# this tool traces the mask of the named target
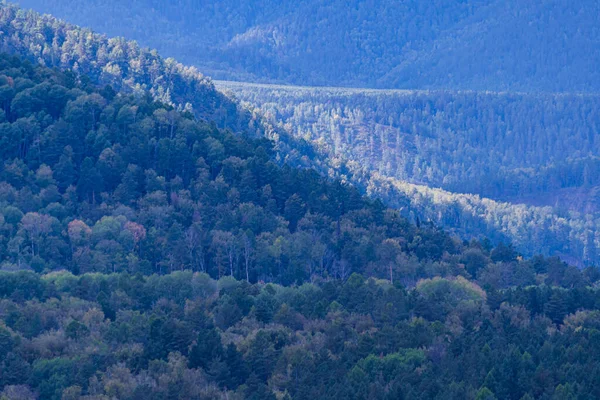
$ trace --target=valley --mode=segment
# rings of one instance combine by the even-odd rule
[[[309,140],[329,158],[341,160],[353,171],[354,179],[367,181],[374,170],[380,178],[388,178],[396,192],[385,196],[407,212],[454,230],[466,238],[480,235],[511,241],[525,254],[539,253],[560,255],[580,264],[596,261],[588,256],[596,254],[598,243],[596,238],[598,205],[594,197],[600,183],[597,133],[600,127],[599,97],[595,95],[567,94],[537,94],[494,92],[478,92],[370,90],[335,88],[315,88],[216,81],[216,85],[264,116],[274,125],[299,138]],[[381,196],[386,184],[370,183],[369,189],[374,196]]]
[[[20,6],[0,0],[0,400],[424,400],[592,400],[600,397],[600,104],[598,2],[589,0],[529,2],[490,0],[279,0],[18,0]]]

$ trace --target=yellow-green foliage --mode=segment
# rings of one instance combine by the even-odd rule
[[[486,293],[476,284],[460,276],[452,279],[437,277],[430,279],[423,279],[417,283],[417,291],[426,298],[433,299],[443,298],[446,300],[457,304],[463,301],[473,301],[478,302],[485,301],[486,297]]]

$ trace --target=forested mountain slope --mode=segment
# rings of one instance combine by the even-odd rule
[[[327,85],[419,89],[429,88],[450,89],[543,91],[600,91],[599,55],[597,51],[600,35],[596,27],[600,6],[596,0],[526,2],[514,0],[439,0],[426,2],[415,0],[337,0],[281,1],[231,0],[209,1],[181,0],[177,1],[139,0],[124,2],[117,0],[20,0],[18,4],[52,14],[111,35],[123,35],[201,69],[215,78],[267,82],[281,82],[305,85]]]
[[[217,86],[232,91],[237,98],[249,103],[274,123],[278,123],[298,136],[316,143],[333,156],[360,159],[363,166],[401,180],[445,189],[453,192],[472,193],[499,200],[540,196],[540,202],[563,189],[586,187],[597,191],[600,184],[600,95],[499,93],[495,92],[411,91],[343,89],[244,84],[235,82],[217,82]],[[579,211],[596,211],[600,205],[593,195],[582,208],[565,200],[561,205]],[[554,206],[555,202],[545,204]]]
[[[252,114],[215,89],[212,81],[193,67],[187,67],[171,58],[164,59],[156,51],[140,47],[137,42],[120,38],[111,38],[95,33],[88,29],[69,24],[52,16],[21,9],[10,3],[2,1],[0,5],[0,51],[16,54],[42,65],[70,70],[97,86],[109,85],[117,91],[138,96],[149,94],[156,100],[173,106],[179,110],[192,111],[197,118],[213,122],[219,127],[258,137],[266,136],[275,142],[279,157],[295,165],[312,166],[320,163],[319,157],[314,157],[311,146],[286,135],[285,131],[273,132],[263,122],[261,116]]]
[[[219,126],[248,132],[251,116],[242,110],[232,101],[216,91],[211,81],[194,68],[185,66],[172,59],[161,58],[156,51],[142,48],[136,42],[118,38],[109,38],[94,33],[88,29],[74,26],[50,16],[20,9],[3,1],[0,5],[0,51],[22,55],[36,63],[52,67],[67,69],[84,76],[93,83],[100,86],[110,84],[115,90],[135,94],[139,96],[149,93],[156,99],[164,103],[173,105],[180,109],[191,110],[199,117],[213,121]]]
[[[397,268],[407,268],[419,258],[437,260],[462,249],[462,244],[433,228],[416,229],[394,211],[361,196],[355,188],[322,178],[315,170],[278,166],[273,160],[272,143],[266,139],[252,139],[215,128],[214,123],[195,122],[191,113],[180,113],[165,105],[153,102],[150,96],[136,97],[116,94],[109,86],[100,91],[74,80],[72,74],[63,74],[3,56],[0,77],[3,108],[0,114],[0,206],[0,250],[4,270],[28,268],[41,272],[65,267],[76,273],[128,271],[132,273],[158,273],[187,268],[222,276],[289,283],[336,276],[344,280],[352,271],[378,270],[393,280]],[[407,281],[418,279],[417,270],[401,275]],[[387,256],[384,247],[390,245],[391,262],[374,262]],[[395,260],[403,254],[407,263]]]
[[[0,25],[3,32],[3,48],[40,63],[90,73],[82,79],[101,85],[109,83],[122,92],[143,95],[145,87],[156,99],[172,103],[182,109],[191,109],[196,115],[230,128],[237,132],[258,136],[262,134],[273,140],[276,160],[295,166],[316,167],[322,173],[351,182],[364,192],[384,199],[389,205],[400,208],[411,221],[429,221],[453,230],[465,238],[486,236],[496,242],[511,241],[525,254],[557,254],[574,263],[596,263],[599,239],[596,219],[574,214],[557,214],[546,208],[529,208],[486,200],[471,196],[459,196],[393,180],[367,170],[359,164],[346,164],[343,159],[332,157],[329,153],[316,154],[310,144],[286,134],[286,130],[270,127],[257,112],[249,112],[242,109],[236,103],[216,91],[211,82],[194,70],[186,68],[172,60],[164,60],[154,52],[142,49],[135,43],[119,39],[110,39],[62,22],[54,18],[20,10],[5,4],[0,9]]]
[[[1,49],[14,55],[0,53],[0,400],[133,400],[196,399],[200,400],[383,399],[592,399],[600,396],[599,376],[600,274],[598,267],[579,269],[554,257],[523,257],[510,245],[493,246],[489,239],[463,241],[425,221],[447,219],[493,231],[498,225],[475,208],[470,221],[467,200],[498,213],[490,201],[454,195],[372,174],[334,157],[310,159],[311,147],[285,133],[220,93],[200,74],[122,40],[109,40],[50,18],[2,6],[0,12]],[[582,228],[551,215],[542,233],[551,237],[564,225],[568,236],[559,238],[564,249],[580,245]],[[502,223],[518,231],[538,222],[508,206]],[[396,206],[408,206],[414,225],[399,212],[361,194],[360,187]],[[357,187],[335,179],[336,175],[356,183]],[[587,243],[595,240],[586,224]],[[302,163],[319,169],[293,167]],[[330,177],[320,174],[328,166]]]
[[[319,176],[316,171],[275,164],[271,141],[218,129],[214,123],[195,121],[193,114],[153,100],[149,94],[140,96],[115,93],[111,86],[97,88],[87,79],[1,54],[0,59],[0,160],[0,331],[0,399],[145,399],[180,398],[193,399],[426,398],[475,398],[481,394],[496,393],[499,398],[599,390],[584,372],[597,363],[596,355],[572,363],[558,354],[549,366],[539,358],[550,349],[580,351],[594,345],[587,337],[597,324],[597,290],[592,287],[600,278],[597,268],[578,269],[553,258],[524,259],[510,245],[491,246],[488,240],[463,242],[428,224],[412,225],[397,212],[361,195],[355,188]],[[528,383],[536,374],[569,364],[570,374],[558,373],[533,385]],[[513,376],[504,372],[505,366],[528,378],[507,387]],[[490,357],[473,359],[470,354],[488,345]],[[265,285],[265,280],[291,286]]]
[[[430,221],[465,235],[484,235],[497,241],[510,240],[524,253],[559,254],[573,262],[596,263],[598,255],[598,167],[599,97],[594,95],[540,95],[481,92],[352,90],[331,88],[311,88],[219,82],[218,86],[255,108],[273,124],[313,143],[333,160],[347,165],[353,180],[362,183],[370,193],[403,210],[406,215]]]

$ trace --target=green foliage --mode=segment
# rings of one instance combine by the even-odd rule
[[[353,272],[407,283],[437,275],[441,271],[462,269],[456,255],[477,243],[464,246],[459,241],[430,226],[413,227],[396,212],[366,198],[350,185],[320,177],[314,169],[298,169],[276,163],[272,141],[233,134],[155,101],[148,96],[138,97],[97,90],[68,75],[6,56],[0,57],[0,75],[15,82],[14,96],[26,91],[37,108],[14,112],[11,101],[6,106],[8,120],[0,125],[0,139],[7,142],[0,150],[2,182],[0,244],[5,269],[30,269],[39,273],[67,269],[72,275],[61,273],[48,276],[60,288],[70,285],[73,275],[94,272],[109,273],[124,272],[144,274],[182,272],[172,275],[169,289],[179,293],[181,301],[198,292],[209,298],[218,290],[229,292],[230,299],[221,303],[217,323],[221,329],[232,325],[251,307],[259,322],[271,322],[281,307],[274,299],[275,294],[266,289],[251,305],[236,297],[236,285],[222,279],[216,287],[209,277],[290,283],[336,279],[344,281]],[[105,291],[97,292],[104,313],[112,319],[122,299],[111,299]],[[57,106],[43,89],[50,84],[67,99]],[[24,274],[19,278],[34,285],[37,276]],[[35,286],[21,296],[41,297]],[[430,268],[416,268],[420,262],[433,264]],[[21,141],[13,142],[12,135],[18,133]],[[295,326],[294,316],[283,317]],[[185,270],[208,274],[194,276]],[[482,254],[484,264],[490,254]]]
[[[77,276],[57,272],[40,278],[41,292],[32,300],[17,296],[30,283],[9,278],[21,276],[15,272],[2,275],[12,285],[0,297],[0,386],[5,394],[36,393],[43,399],[112,396],[122,399],[203,398],[268,398],[285,393],[293,399],[435,398],[486,399],[577,398],[599,392],[598,380],[589,378],[599,361],[600,290],[590,287],[566,289],[544,286],[513,287],[496,291],[503,303],[493,310],[483,302],[490,295],[462,277],[437,278],[420,282],[416,287],[405,288],[354,274],[349,280],[293,287],[229,280],[220,292],[192,291],[192,283],[202,279],[203,286],[217,288],[218,282],[201,273],[176,272],[167,275],[87,274]],[[223,304],[236,307],[236,318],[222,323]],[[270,320],[256,310],[263,301],[276,311]],[[557,302],[561,316],[557,319]],[[110,307],[111,315],[102,311]]]
[[[37,62],[75,70],[63,73],[8,56],[0,56],[0,257],[0,396],[11,398],[73,399],[77,398],[162,399],[334,399],[459,398],[475,399],[580,398],[600,393],[595,373],[599,361],[597,269],[589,268],[583,272],[554,258],[522,259],[510,245],[491,246],[488,241],[465,243],[416,218],[413,226],[400,213],[368,199],[348,184],[323,178],[314,169],[294,169],[295,158],[273,161],[293,147],[281,150],[282,141],[251,138],[253,120],[197,73],[122,40],[108,40],[62,23],[1,4],[0,17],[7,51],[25,54]]]
[[[495,395],[486,387],[482,387],[477,393],[475,400],[495,400],[497,399]]]
[[[259,124],[251,124],[252,117],[223,95],[215,90],[211,82],[194,68],[185,67],[171,59],[163,59],[156,52],[141,48],[136,42],[119,39],[108,39],[87,29],[81,29],[49,16],[21,10],[14,5],[2,2],[0,6],[0,24],[5,40],[1,50],[24,56],[37,64],[71,70],[60,86],[50,82],[33,88],[28,81],[17,81],[17,87],[12,87],[0,79],[0,99],[3,105],[7,105],[7,101],[15,101],[13,114],[18,117],[43,110],[56,119],[65,105],[74,98],[71,90],[78,76],[82,76],[82,86],[85,91],[95,85],[103,87],[98,95],[84,96],[69,103],[67,121],[81,125],[80,134],[85,135],[90,127],[106,117],[112,119],[125,131],[131,130],[130,123],[134,122],[136,110],[126,105],[118,104],[104,115],[100,110],[107,101],[112,101],[116,93],[122,91],[143,97],[149,95],[166,104],[174,105],[185,111],[194,111],[199,117],[213,121],[221,127],[226,127],[252,134],[262,132]],[[168,112],[163,112],[164,123],[173,127],[169,122]],[[67,169],[62,173],[69,174],[68,165],[63,165]]]
[[[501,94],[453,92],[383,94],[379,92],[364,92],[351,101],[339,92],[325,102],[315,100],[311,90],[303,99],[302,114],[293,116],[299,139],[292,138],[284,128],[264,125],[256,113],[244,112],[236,103],[214,90],[211,83],[196,72],[142,49],[136,43],[106,38],[48,17],[5,5],[0,9],[7,34],[7,50],[44,64],[73,69],[80,74],[86,91],[94,82],[103,86],[109,83],[122,92],[142,94],[147,88],[154,98],[184,110],[193,110],[195,115],[247,134],[265,134],[274,141],[278,159],[295,166],[312,166],[322,173],[333,174],[382,199],[389,205],[401,209],[412,222],[427,221],[451,229],[465,238],[486,236],[496,243],[513,242],[518,251],[528,256],[538,253],[561,256],[578,264],[593,264],[598,260],[596,225],[585,216],[537,207],[527,207],[483,199],[475,195],[459,195],[403,182],[397,178],[456,189],[461,192],[506,194],[513,187],[519,195],[516,200],[543,205],[564,205],[581,211],[595,208],[594,141],[590,139],[595,131],[594,96]],[[97,189],[114,193],[114,198],[127,206],[142,188],[129,185],[134,174],[120,175],[128,166],[121,156],[102,148],[108,135],[106,130],[97,141],[90,135],[88,146],[94,146],[98,164],[87,170],[78,193],[84,193],[94,201]],[[116,92],[108,85],[99,94],[73,103],[71,121],[85,126],[96,119],[95,111],[86,119],[85,107],[97,108],[103,98],[112,102]],[[53,167],[57,189],[66,190],[74,174],[71,151],[58,149],[60,161]],[[484,10],[445,3],[418,11],[435,19],[450,11],[457,18]],[[269,102],[263,114],[287,121],[295,99],[277,88],[287,100],[275,105]],[[118,103],[108,113],[121,130],[129,133],[132,107]],[[230,180],[230,160],[221,160],[221,146],[210,138],[204,138],[205,158],[211,163],[224,161],[226,176]],[[238,194],[254,196],[259,192],[245,189],[259,183],[250,173],[238,175],[242,183],[241,190],[220,193],[235,202]],[[175,128],[172,112],[159,110],[157,116],[169,136]],[[169,170],[174,152],[162,146],[156,160],[163,170]],[[293,232],[298,214],[307,204],[290,201],[287,215]],[[140,1],[130,6],[146,11],[161,10],[161,19],[174,11],[171,5],[157,4],[149,9]],[[319,155],[303,140],[308,137],[325,144],[328,153]],[[69,2],[68,11],[79,16],[94,9],[90,4],[79,7]],[[561,8],[555,5],[546,10],[526,9],[522,15],[555,13]],[[66,215],[68,210],[48,200],[53,215]],[[23,172],[15,165],[10,166],[9,183]],[[540,190],[556,192],[557,197],[543,195],[523,196]],[[412,18],[412,4],[395,19]],[[200,7],[183,15],[204,18],[211,13],[195,14]],[[378,148],[393,148],[396,143],[397,154],[378,152]],[[386,158],[364,157],[366,147],[369,154],[386,153]],[[12,99],[15,89],[6,84],[6,99]],[[66,87],[72,87],[78,75],[69,74]],[[539,157],[539,148],[553,154],[551,159]],[[221,271],[231,266],[221,254]],[[459,135],[460,140],[446,138],[448,130]],[[131,68],[122,67],[120,57],[126,57]],[[193,260],[201,269],[202,259],[196,253]],[[54,187],[43,198],[57,196]],[[394,5],[383,14],[387,19],[389,11],[399,12]],[[151,264],[141,262],[140,266],[149,272]],[[56,116],[56,107],[48,106],[46,110]],[[472,132],[486,132],[485,140]],[[250,265],[244,265],[247,275],[250,279]],[[39,36],[33,26],[47,33]],[[273,187],[261,187],[265,195]],[[228,24],[219,22],[217,32]],[[175,10],[187,9],[182,2]],[[261,88],[253,87],[252,92],[261,93]],[[194,23],[194,28],[211,26]],[[272,208],[274,199],[265,201]],[[503,1],[493,7],[505,7]],[[331,128],[331,134],[322,134]]]

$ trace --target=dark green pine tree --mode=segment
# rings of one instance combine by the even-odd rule
[[[567,312],[565,300],[559,291],[554,291],[547,304],[546,303],[545,311],[546,315],[557,325],[562,323],[565,316]]]
[[[248,400],[276,400],[277,398],[273,393],[261,380],[256,374],[252,373],[249,378],[246,384],[245,397]]]
[[[486,387],[482,387],[477,393],[475,400],[497,400],[497,399],[493,392]]]
[[[209,363],[207,374],[222,388],[234,388],[234,386],[228,386],[231,381],[231,375],[230,371],[226,362],[221,360],[220,358],[216,358]]]
[[[276,357],[276,352],[272,342],[270,336],[267,332],[260,330],[251,344],[246,357],[250,369],[262,382],[266,382],[274,366]]]
[[[14,341],[10,332],[1,325],[0,326],[0,359],[4,359],[4,358],[13,348]]]
[[[229,378],[225,385],[225,386],[229,388],[233,388],[238,386],[244,383],[248,378],[248,369],[246,364],[241,353],[237,349],[236,344],[230,343],[226,349],[224,360],[226,362],[229,372]]]
[[[189,356],[189,364],[191,368],[201,368],[208,370],[212,362],[217,359],[223,357],[224,353],[220,334],[212,324],[207,322],[199,330],[196,342],[191,349]]]
[[[294,232],[296,229],[298,221],[304,216],[305,210],[305,205],[301,198],[298,194],[294,194],[288,198],[285,203],[284,216],[290,222],[289,228],[291,232]]]
[[[121,183],[117,187],[114,194],[116,199],[122,203],[128,205],[132,203],[135,199],[139,198],[141,192],[140,187],[140,183],[143,182],[143,172],[137,165],[129,165],[122,178]]]
[[[4,387],[6,385],[16,385],[27,381],[31,374],[31,365],[19,355],[13,352],[9,352],[0,363],[0,387]]]
[[[60,157],[58,162],[54,165],[53,169],[54,173],[54,178],[56,179],[58,188],[62,191],[66,190],[69,186],[75,184],[76,173],[72,158],[73,156],[73,152],[70,146],[67,146],[63,153]]]
[[[77,189],[79,197],[83,200],[91,203],[95,203],[103,188],[102,177],[96,168],[91,157],[86,157],[82,164],[79,179],[77,183]]]

